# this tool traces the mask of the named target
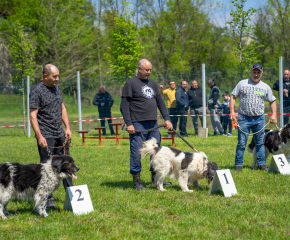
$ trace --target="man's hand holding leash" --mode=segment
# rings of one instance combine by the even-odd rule
[[[173,128],[172,123],[171,122],[167,120],[166,122],[165,120],[165,129],[172,130]]]

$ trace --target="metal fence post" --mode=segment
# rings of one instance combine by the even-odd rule
[[[284,125],[284,120],[283,103],[284,105],[283,100],[283,58],[281,55],[279,58],[279,96],[280,118],[280,127],[281,129]]]
[[[79,131],[82,131],[82,124],[81,109],[81,96],[80,81],[80,73],[81,72],[77,71],[77,84],[78,100],[78,114],[79,120],[78,118],[79,122]],[[79,134],[80,136],[82,135],[80,134]]]
[[[27,76],[27,121],[28,127],[28,131],[27,133],[29,138],[31,135],[31,128],[29,114],[30,116],[30,103],[29,99],[30,91],[30,76]]]
[[[203,128],[206,128],[207,124],[206,123],[206,91],[205,76],[205,64],[202,64],[202,94],[203,110]]]

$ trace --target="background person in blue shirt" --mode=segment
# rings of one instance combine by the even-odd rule
[[[231,136],[232,130],[232,124],[229,116],[222,116],[221,119],[222,119],[221,122],[223,126],[223,134],[226,136]],[[217,106],[218,108],[223,110],[223,114],[230,114],[230,96],[229,92],[224,92],[222,96],[224,98],[224,102]],[[227,135],[227,127],[229,124],[229,132]]]

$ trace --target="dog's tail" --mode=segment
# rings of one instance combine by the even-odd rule
[[[253,137],[251,142],[247,147],[248,152],[252,153],[255,146],[254,138]]]
[[[157,140],[155,138],[151,138],[150,140],[143,142],[143,144],[144,148],[140,149],[141,156],[144,158],[145,157],[149,154],[151,155],[155,155],[158,151],[160,149],[157,144]]]

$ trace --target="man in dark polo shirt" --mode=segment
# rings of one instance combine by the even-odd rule
[[[195,130],[195,133],[198,134],[198,117],[193,115],[201,115],[199,116],[201,123],[202,126],[203,124],[203,119],[202,114],[203,116],[202,92],[202,88],[198,86],[198,82],[196,80],[192,80],[191,84],[191,88],[187,91],[187,94],[189,99],[190,115],[192,115],[192,119]]]
[[[152,68],[151,63],[145,59],[139,60],[137,75],[128,80],[124,86],[122,94],[122,99],[120,109],[127,127],[127,130],[130,135],[130,172],[133,176],[134,188],[138,190],[143,190],[145,189],[140,178],[141,166],[141,156],[139,151],[142,147],[143,142],[153,137],[157,139],[157,142],[160,147],[160,135],[159,128],[148,132],[136,133],[135,130],[146,130],[157,126],[157,106],[160,111],[165,121],[166,129],[172,129],[172,125],[170,121],[169,115],[156,82],[149,78]],[[155,173],[151,166],[150,170],[152,175],[152,181],[154,181]],[[164,183],[164,185],[172,183]]]
[[[55,65],[48,64],[43,67],[43,80],[32,89],[30,95],[30,119],[32,127],[35,133],[35,137],[37,138],[38,149],[40,157],[40,161],[46,160],[49,158],[49,154],[46,148],[47,146],[53,155],[63,155],[63,148],[53,148],[56,147],[63,146],[66,135],[70,140],[72,136],[70,128],[68,116],[67,112],[62,100],[62,93],[58,84],[59,78],[59,71]],[[51,194],[48,198],[46,208],[56,208],[53,197]],[[64,188],[66,188],[73,185],[71,176],[63,180]],[[62,121],[67,129],[64,133],[62,125]],[[68,145],[66,145],[65,155],[68,155]]]

